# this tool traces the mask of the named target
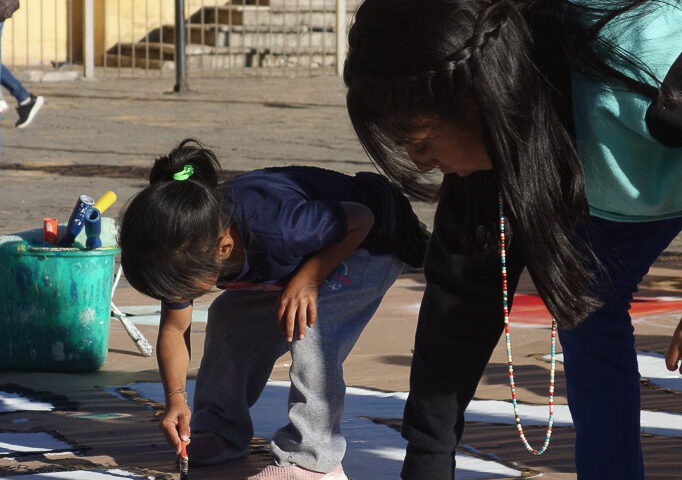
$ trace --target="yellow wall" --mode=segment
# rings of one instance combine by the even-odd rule
[[[41,65],[41,46],[42,48],[42,65],[48,65],[54,60],[61,62],[66,61],[70,50],[76,63],[82,60],[82,0],[20,0],[20,8],[11,19],[6,21],[2,38],[3,62],[10,64],[36,66]],[[174,0],[94,0],[95,8],[95,44],[96,62],[101,65],[104,52],[115,46],[118,42],[129,43],[142,40],[148,31],[157,28],[162,24],[174,24]],[[185,0],[186,15],[188,16],[204,6],[224,5],[228,0]],[[73,46],[69,48],[69,25],[73,28]],[[170,37],[163,42],[172,43]],[[73,9],[70,16],[69,9]]]
[[[20,0],[20,7],[11,18],[5,22],[2,38],[2,61],[6,64],[37,66],[42,64],[49,65],[51,61],[62,62],[67,61],[68,43],[68,0]]]
[[[100,45],[96,47],[97,63],[101,63],[102,51],[110,49],[120,43],[131,43],[138,42],[144,39],[148,31],[152,31],[163,24],[174,24],[174,0],[99,0],[104,3],[103,8],[103,15],[100,21],[96,21],[96,29],[100,36]],[[186,17],[198,10],[203,6],[224,5],[228,0],[185,0],[185,11]],[[173,38],[164,38],[164,43],[173,43]]]
[[[119,41],[123,43],[133,43],[142,41],[148,32],[158,28],[162,25],[174,25],[175,0],[98,0],[104,3],[101,19],[96,20],[96,31],[99,36],[99,43],[96,49],[97,63],[101,64],[102,53],[117,45]],[[185,14],[186,18],[197,11],[203,6],[208,7],[225,5],[229,0],[185,0]],[[174,38],[164,38],[164,43],[174,43]]]
[[[119,31],[122,42],[140,41],[148,29],[158,28],[160,24],[174,24],[174,0],[106,0],[105,11],[107,44],[115,44],[118,40]],[[202,6],[224,5],[228,0],[185,0],[186,15],[193,13]]]

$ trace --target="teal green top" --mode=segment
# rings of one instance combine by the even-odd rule
[[[591,214],[606,219],[620,221],[647,221],[682,216],[682,148],[667,148],[654,139],[648,130],[644,117],[652,101],[642,95],[580,76],[573,75],[572,88],[578,154],[585,170],[587,195]],[[601,34],[625,50],[633,54],[649,67],[659,79],[663,80],[682,50],[682,4],[669,5],[675,1],[660,4],[631,24],[625,18],[605,27]],[[652,80],[638,72],[637,79],[653,84]]]

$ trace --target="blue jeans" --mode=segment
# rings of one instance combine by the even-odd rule
[[[0,84],[7,89],[14,98],[20,103],[30,97],[30,93],[23,86],[4,65],[0,63]]]
[[[0,84],[8,90],[17,101],[19,103],[30,97],[30,94],[23,86],[1,62],[1,43],[2,31],[4,26],[4,22],[0,22]]]
[[[640,435],[640,382],[633,329],[629,309],[637,286],[657,258],[682,229],[682,218],[640,223],[625,223],[593,218],[593,223],[585,234],[605,269],[597,279],[598,295],[605,304],[572,330],[560,330],[559,335],[564,355],[568,402],[576,430],[575,461],[579,480],[627,479],[645,480]]]

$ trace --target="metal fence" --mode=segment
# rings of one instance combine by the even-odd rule
[[[74,25],[73,21],[76,14],[74,10],[80,0],[21,0],[20,8],[13,17],[5,21],[2,38],[2,62],[6,67],[28,69],[34,71],[44,72],[66,68],[81,60],[75,50],[79,48],[81,29],[81,25]]]
[[[356,0],[207,0],[185,0],[186,63],[189,77],[207,77],[241,75],[311,75],[336,73],[344,58],[347,26],[356,5]],[[175,0],[93,0],[40,0],[22,0],[20,12],[6,22],[5,29],[11,31],[3,36],[3,60],[13,68],[46,70],[69,67],[92,58],[96,67],[93,75],[101,77],[126,77],[173,76],[175,68]]]

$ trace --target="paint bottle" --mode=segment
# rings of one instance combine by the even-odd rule
[[[78,200],[72,212],[67,225],[67,230],[65,235],[59,243],[59,246],[64,247],[72,247],[76,237],[84,227],[86,211],[94,205],[94,200],[87,195],[81,195]]]
[[[113,204],[117,201],[117,195],[112,191],[107,191],[99,198],[93,206],[98,209],[102,215],[107,209]]]
[[[86,243],[86,249],[93,249],[102,247],[102,243],[100,238],[101,230],[101,219],[102,217],[100,212],[96,207],[92,207],[86,211],[85,218],[85,229],[87,238]]]
[[[47,217],[43,219],[43,238],[44,242],[51,244],[55,244],[57,239],[57,235],[58,229],[57,219]]]

